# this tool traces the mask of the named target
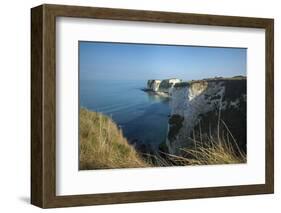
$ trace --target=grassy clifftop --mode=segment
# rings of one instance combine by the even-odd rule
[[[149,167],[150,165],[142,159],[140,155],[136,151],[127,141],[123,136],[122,132],[118,128],[112,119],[100,113],[92,112],[85,109],[80,109],[80,152],[79,169],[84,170],[92,169],[119,168],[130,168]]]
[[[122,132],[110,118],[100,113],[89,111],[85,109],[80,109],[80,151],[79,170],[103,169],[124,168],[139,168],[148,167],[171,166],[203,165],[218,164],[246,163],[246,157],[244,153],[240,151],[234,138],[227,128],[230,136],[211,135],[207,137],[203,137],[200,133],[199,138],[193,138],[194,147],[182,147],[182,155],[173,155],[165,151],[161,151],[158,153],[153,153],[156,155],[150,155],[145,159],[131,146],[123,135]],[[237,147],[239,151],[238,153],[234,151]],[[234,140],[234,146],[230,141]],[[224,130],[221,128],[220,132]]]

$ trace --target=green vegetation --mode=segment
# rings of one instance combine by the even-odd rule
[[[176,136],[181,128],[182,128],[182,124],[184,120],[184,117],[181,116],[177,114],[173,114],[169,120],[170,127],[168,135],[168,137],[170,140]]]
[[[180,88],[185,87],[190,85],[190,82],[181,82],[177,83],[173,86],[176,88]]]
[[[148,167],[152,166],[144,160],[136,151],[134,147],[130,145],[124,137],[121,131],[112,120],[112,119],[100,113],[92,112],[85,109],[80,109],[80,152],[79,169],[84,170],[94,169],[119,168],[125,168]]]

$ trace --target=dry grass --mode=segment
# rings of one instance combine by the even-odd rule
[[[181,148],[181,155],[175,155],[162,152],[151,154],[145,154],[145,159],[131,146],[123,135],[122,132],[110,118],[100,113],[92,112],[85,109],[80,109],[80,154],[79,169],[84,170],[96,169],[129,168],[140,168],[147,167],[201,165],[224,164],[231,164],[246,163],[246,154],[241,151],[235,139],[225,123],[221,120],[218,124],[216,134],[205,134],[200,131],[191,138],[189,139],[194,143],[189,147]]]
[[[239,147],[235,139],[228,128],[226,124],[221,120],[218,126],[217,132],[214,137],[211,133],[209,136],[203,135],[200,131],[198,135],[198,139],[194,136],[197,134],[192,134],[194,135],[192,139],[194,145],[190,148],[181,148],[182,156],[178,156],[170,154],[166,154],[173,164],[185,166],[183,165],[201,165],[224,164],[233,164],[246,163],[246,155]],[[221,132],[226,132],[222,135]]]
[[[133,146],[129,145],[127,141],[123,136],[122,132],[110,118],[100,113],[92,112],[85,109],[80,109],[80,152],[79,169],[83,170],[96,169],[124,168],[129,168],[150,167],[151,165],[143,159],[136,151]]]

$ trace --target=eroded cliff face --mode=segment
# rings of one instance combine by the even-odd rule
[[[148,80],[147,85],[147,89],[152,90],[150,91],[156,92],[161,94],[162,93],[170,94],[171,91],[175,84],[181,82],[181,80],[180,79],[172,78],[173,79],[157,80]]]
[[[195,145],[191,139],[195,132],[201,131],[199,132],[211,134],[217,131],[218,118],[220,117],[229,129],[240,147],[246,152],[246,78],[231,78],[229,79],[216,79],[185,82],[176,83],[169,92],[171,98],[170,102],[171,116],[169,120],[167,137],[166,142],[170,153],[175,154],[180,154],[180,149]]]
[[[148,80],[147,85],[147,89],[149,89],[155,92],[159,90],[159,86],[161,82],[161,80]]]

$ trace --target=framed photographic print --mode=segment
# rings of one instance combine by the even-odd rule
[[[31,153],[31,204],[44,208],[184,199],[274,193],[274,46],[274,19],[193,14],[57,5],[42,5],[31,9],[31,95],[32,128]]]

